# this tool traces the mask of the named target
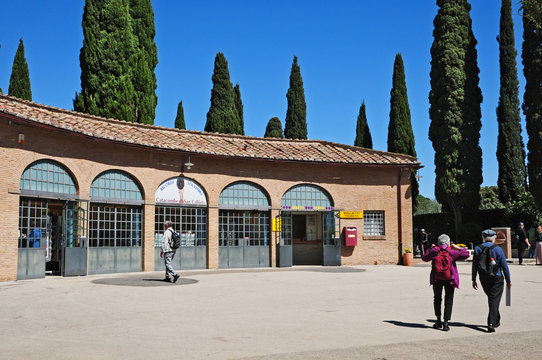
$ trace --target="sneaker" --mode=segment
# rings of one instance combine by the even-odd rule
[[[434,325],[433,323],[433,328],[436,329],[440,329],[444,326],[443,325],[441,321],[437,321]]]
[[[444,322],[443,327],[443,329],[441,330],[445,331],[449,331],[450,329],[447,322]]]
[[[173,281],[171,282],[175,283],[176,283],[176,282],[179,278],[180,277],[177,273],[175,276],[174,274]]]

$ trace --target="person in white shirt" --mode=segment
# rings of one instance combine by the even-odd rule
[[[161,250],[160,257],[164,257],[165,269],[165,277],[164,281],[166,281],[174,283],[178,280],[179,276],[173,268],[171,264],[177,250],[171,248],[170,244],[171,242],[173,229],[171,220],[164,223],[164,232],[162,240]]]

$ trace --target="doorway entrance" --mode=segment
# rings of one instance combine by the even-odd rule
[[[84,201],[39,199],[35,198],[21,198],[19,222],[18,279],[24,279],[45,277],[45,274],[67,276],[86,275],[87,269],[86,221],[88,202]]]
[[[294,265],[313,265],[336,266],[341,265],[340,220],[335,211],[288,212],[282,211],[278,218],[280,224],[279,261],[279,267],[286,267]]]
[[[322,265],[323,261],[322,231],[321,218],[320,213],[297,213],[292,215],[292,223],[293,265]]]

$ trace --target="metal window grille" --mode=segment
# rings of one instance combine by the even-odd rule
[[[247,182],[237,182],[226,187],[221,193],[219,199],[219,205],[241,206],[248,207],[269,207],[269,199],[262,189],[257,185]]]
[[[283,196],[281,202],[281,206],[288,206],[295,207],[299,206],[308,207],[321,207],[328,208],[332,206],[331,197],[322,189],[314,185],[308,184],[304,184],[302,185],[297,185],[288,190]]]
[[[364,211],[364,235],[371,236],[380,236],[385,235],[384,211]]]
[[[21,199],[19,209],[20,213],[19,218],[19,235],[18,248],[45,247],[44,241],[45,241],[47,230],[47,222],[48,204],[46,201],[23,199]]]
[[[76,189],[75,184],[71,176],[61,164],[51,160],[40,160],[33,163],[24,170],[20,180],[20,186],[21,190],[26,190],[43,192],[69,194],[76,194]]]
[[[244,244],[246,246],[269,246],[269,212],[254,211],[219,210],[219,246],[240,246]]]
[[[131,206],[100,204],[91,204],[90,209],[89,232],[89,247],[136,247],[141,246],[142,236],[142,209],[138,206]]]
[[[207,246],[207,209],[203,208],[173,207],[157,206],[155,208],[155,247],[161,246],[164,229],[164,223],[170,220],[173,224],[173,228],[181,235],[181,247],[196,246]]]
[[[139,187],[132,178],[130,175],[118,170],[110,170],[101,174],[96,178],[94,180],[91,185],[90,194],[91,198],[108,199],[113,199],[127,201],[142,201],[142,195]]]

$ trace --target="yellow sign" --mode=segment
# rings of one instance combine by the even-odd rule
[[[363,219],[363,211],[340,211],[340,218],[353,219]]]
[[[272,231],[277,232],[277,231],[281,231],[281,219],[279,218],[275,218],[274,220],[273,218]]]

